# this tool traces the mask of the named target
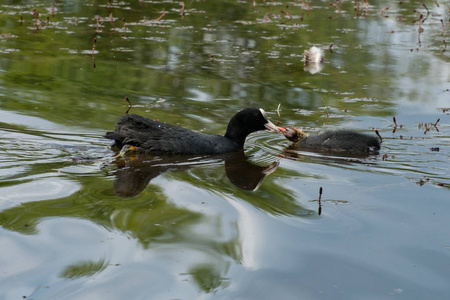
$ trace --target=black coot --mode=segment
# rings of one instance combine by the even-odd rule
[[[295,143],[295,146],[312,150],[338,152],[369,153],[377,153],[380,149],[380,141],[378,137],[349,130],[328,131],[315,135],[307,135],[302,131],[294,127],[284,127],[286,128],[277,127],[284,135],[287,139]]]
[[[276,126],[268,120],[267,116],[263,109],[253,108],[244,108],[232,117],[228,125],[227,130],[224,136],[213,134],[207,134],[201,133],[176,126],[148,119],[138,115],[132,114],[122,116],[117,123],[114,131],[106,133],[105,137],[115,141],[115,146],[123,150],[129,148],[131,148],[137,152],[165,154],[222,154],[243,148],[247,136],[251,133],[260,130],[267,129],[273,132],[279,132]]]

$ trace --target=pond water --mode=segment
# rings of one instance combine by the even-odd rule
[[[450,144],[450,24],[449,2],[347,1],[199,1],[19,1],[7,0],[0,3],[0,246],[0,299],[426,299],[450,298],[449,148]],[[344,157],[295,149],[281,134],[258,132],[248,136],[244,151],[223,156],[179,157],[162,156],[116,159],[103,136],[129,108],[125,96],[133,103],[130,112],[198,131],[223,134],[230,118],[242,107],[253,106],[264,108],[274,124],[294,125],[311,134],[328,129],[348,128],[373,134],[375,128],[383,138],[380,154],[366,157]],[[320,70],[311,71],[303,67],[303,51],[314,45],[324,50],[326,61]]]

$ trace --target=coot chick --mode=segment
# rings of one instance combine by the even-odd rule
[[[287,139],[295,143],[295,146],[307,149],[319,151],[338,152],[365,153],[377,153],[380,149],[380,141],[378,137],[353,131],[349,130],[326,131],[320,134],[308,136],[306,133],[294,127],[277,127],[284,135]]]
[[[114,145],[123,151],[127,148],[137,152],[159,154],[189,154],[193,155],[206,154],[221,154],[237,150],[243,148],[247,136],[251,133],[260,130],[267,129],[273,132],[279,132],[276,126],[268,120],[267,116],[263,109],[253,108],[244,108],[231,118],[224,136],[213,134],[209,134],[201,133],[176,126],[152,120],[146,118],[135,114],[125,115],[121,117],[115,127],[115,131],[107,132],[105,137],[114,140]]]

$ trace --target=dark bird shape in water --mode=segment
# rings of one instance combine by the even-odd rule
[[[201,133],[180,127],[145,118],[135,114],[125,115],[121,117],[115,127],[115,131],[107,132],[105,137],[114,140],[114,145],[123,151],[130,149],[137,152],[157,154],[188,154],[192,155],[213,154],[221,154],[241,149],[243,149],[246,137],[251,133],[260,130],[267,129],[273,132],[279,132],[276,126],[268,120],[267,116],[263,109],[253,108],[244,108],[233,116],[229,122],[225,135],[209,134]]]
[[[325,131],[325,132],[315,135],[308,135],[302,131],[294,127],[277,127],[284,135],[287,139],[295,143],[294,146],[304,148],[307,150],[313,150],[327,152],[339,152],[376,154],[380,149],[380,142],[379,138],[375,136],[348,130]]]

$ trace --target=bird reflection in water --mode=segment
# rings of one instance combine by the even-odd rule
[[[231,183],[241,189],[253,191],[258,189],[265,177],[275,171],[280,163],[274,162],[265,167],[260,166],[253,164],[245,154],[243,150],[237,151],[222,155],[206,156],[169,155],[165,156],[152,156],[147,154],[131,153],[116,156],[115,163],[119,168],[114,172],[115,177],[114,184],[114,193],[121,197],[131,197],[139,195],[146,187],[152,179],[157,177],[161,174],[168,172],[185,171],[198,166],[216,164],[224,162],[226,174]]]

